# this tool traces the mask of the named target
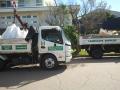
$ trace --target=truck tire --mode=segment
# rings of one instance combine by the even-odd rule
[[[54,69],[58,66],[58,63],[56,57],[52,55],[48,54],[49,55],[45,55],[42,59],[41,66],[43,69],[49,69],[47,70]]]
[[[97,59],[101,59],[103,55],[103,51],[102,48],[94,48],[90,50],[90,54],[92,58]]]
[[[91,51],[87,50],[88,55],[91,56],[92,56]]]
[[[1,72],[4,68],[4,64],[5,65],[4,61],[0,59],[0,70]]]

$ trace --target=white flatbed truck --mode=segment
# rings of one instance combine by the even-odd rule
[[[69,61],[72,59],[71,50],[71,44],[67,38],[66,38],[64,33],[62,29],[58,26],[40,26],[38,30],[38,38],[37,36],[38,41],[37,45],[38,47],[37,52],[38,50],[38,56],[37,54],[38,60],[34,61],[32,59],[32,53],[33,53],[31,49],[31,44],[30,42],[26,42],[25,39],[0,39],[0,70],[4,69],[7,66],[13,66],[17,65],[26,64],[39,63],[42,68],[51,69],[55,68],[61,63],[71,62]]]
[[[99,35],[95,34],[97,35],[88,35],[80,36],[79,40],[79,44],[81,49],[85,49],[88,53],[90,57],[91,55],[91,57],[99,59],[102,58],[104,53],[115,52],[119,53],[120,51],[120,35],[116,35],[104,36]]]

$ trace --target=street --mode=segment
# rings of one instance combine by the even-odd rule
[[[0,90],[41,90],[120,90],[120,57],[104,57],[103,59],[99,59],[97,60],[89,58],[83,57],[82,58],[78,57],[80,58],[75,58],[69,63],[68,64],[66,68],[64,65],[63,65],[58,68],[59,69],[53,70],[42,70],[38,67],[34,66],[35,67],[25,67],[23,68],[19,67],[8,70],[7,70],[0,72]]]

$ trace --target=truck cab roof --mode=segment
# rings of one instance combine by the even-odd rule
[[[40,25],[39,30],[46,29],[54,29],[61,30],[60,26],[41,26]]]

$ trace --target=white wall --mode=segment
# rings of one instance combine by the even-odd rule
[[[55,4],[54,0],[43,0],[43,5],[46,6],[54,6]]]

